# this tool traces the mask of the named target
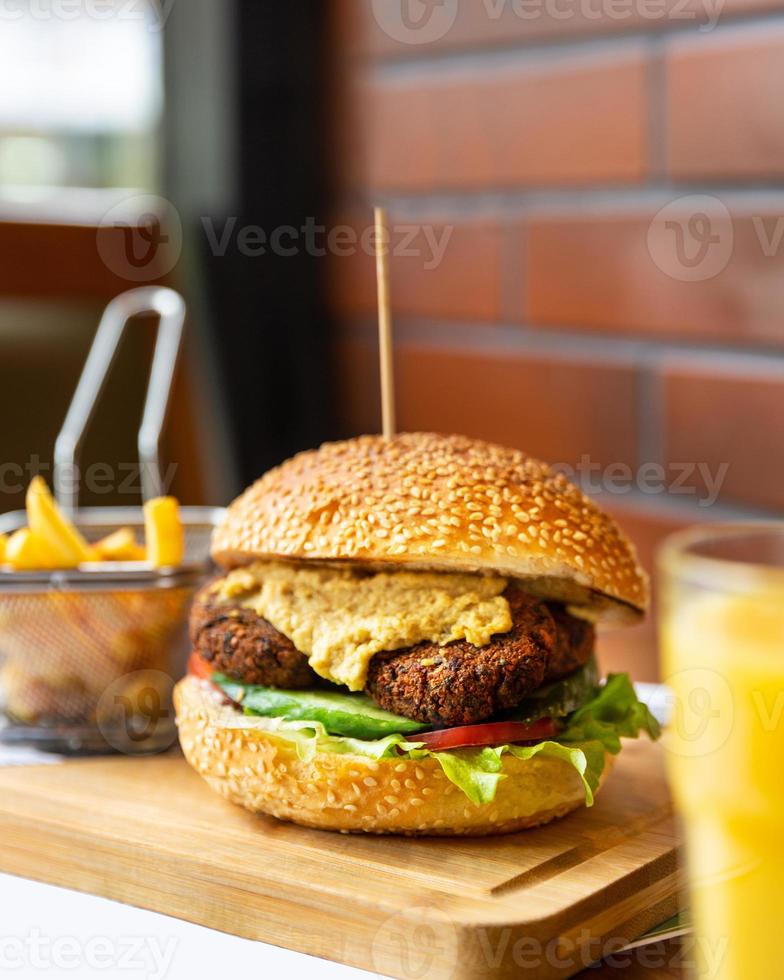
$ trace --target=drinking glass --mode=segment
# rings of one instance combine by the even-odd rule
[[[664,680],[672,692],[672,717],[665,739],[668,771],[675,799],[685,828],[698,976],[722,980],[769,980],[782,962],[784,895],[784,525],[717,525],[683,532],[670,537],[660,553],[661,610]]]

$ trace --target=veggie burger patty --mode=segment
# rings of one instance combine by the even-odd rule
[[[379,653],[370,662],[366,691],[383,709],[436,726],[471,725],[513,708],[541,685],[576,670],[592,657],[595,633],[591,624],[569,615],[562,606],[545,603],[511,586],[505,593],[514,622],[511,631],[494,636],[486,646],[476,647],[463,639],[443,646],[428,641],[406,649]],[[305,655],[298,651],[289,639],[253,611],[236,603],[217,600],[210,585],[197,594],[191,617],[191,639],[194,650],[216,670],[245,683],[288,689],[304,689],[329,685],[312,670]]]
[[[291,640],[252,610],[237,603],[219,601],[212,593],[213,585],[208,585],[196,595],[190,618],[190,636],[193,650],[211,664],[216,672],[224,673],[244,683],[289,689],[304,689],[324,683],[309,665],[307,657],[295,648]]]
[[[405,650],[377,654],[370,662],[366,690],[376,702],[389,711],[435,725],[451,726],[470,724],[514,707],[528,694],[540,687],[544,679],[548,654],[555,642],[555,622],[543,603],[517,590],[508,589],[505,594],[512,614],[513,628],[508,633],[497,635],[486,646],[476,647],[464,640],[441,646],[431,643],[422,643]]]

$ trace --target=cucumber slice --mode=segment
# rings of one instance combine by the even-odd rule
[[[231,699],[241,705],[246,714],[300,721],[313,721],[321,723],[329,734],[361,739],[375,739],[398,733],[406,735],[421,731],[428,727],[418,722],[383,710],[364,694],[309,690],[295,691],[241,684],[221,674],[214,674],[211,679]]]

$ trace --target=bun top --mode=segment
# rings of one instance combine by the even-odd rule
[[[364,436],[301,453],[265,474],[230,505],[224,520],[214,533],[211,554],[220,565],[228,568],[262,559],[291,559],[335,563],[349,561],[367,566],[498,574],[523,581],[523,587],[531,593],[567,602],[575,613],[594,620],[636,621],[648,606],[648,581],[632,546],[615,522],[561,474],[519,451],[460,436],[412,433],[386,440],[380,436]]]

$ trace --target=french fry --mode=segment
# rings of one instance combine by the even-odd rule
[[[94,543],[91,548],[95,560],[124,561],[144,561],[146,557],[146,549],[136,541],[133,530],[127,527],[123,527]]]
[[[5,548],[4,560],[15,570],[23,571],[38,570],[52,566],[47,566],[44,553],[33,532],[28,528],[21,528],[15,532],[8,538]]]
[[[74,567],[81,563],[91,560],[91,552],[88,543],[61,511],[52,496],[45,482],[40,476],[35,476],[29,485],[26,497],[26,506],[30,529],[38,539],[54,557],[58,567]]]
[[[48,542],[44,540],[30,528],[21,528],[11,535],[6,546],[5,561],[15,570],[51,570],[73,568],[72,563],[63,561],[62,556],[50,548]]]
[[[155,567],[175,566],[181,563],[184,555],[184,532],[179,516],[179,505],[174,497],[160,497],[147,501],[144,505],[145,529],[147,560]]]

